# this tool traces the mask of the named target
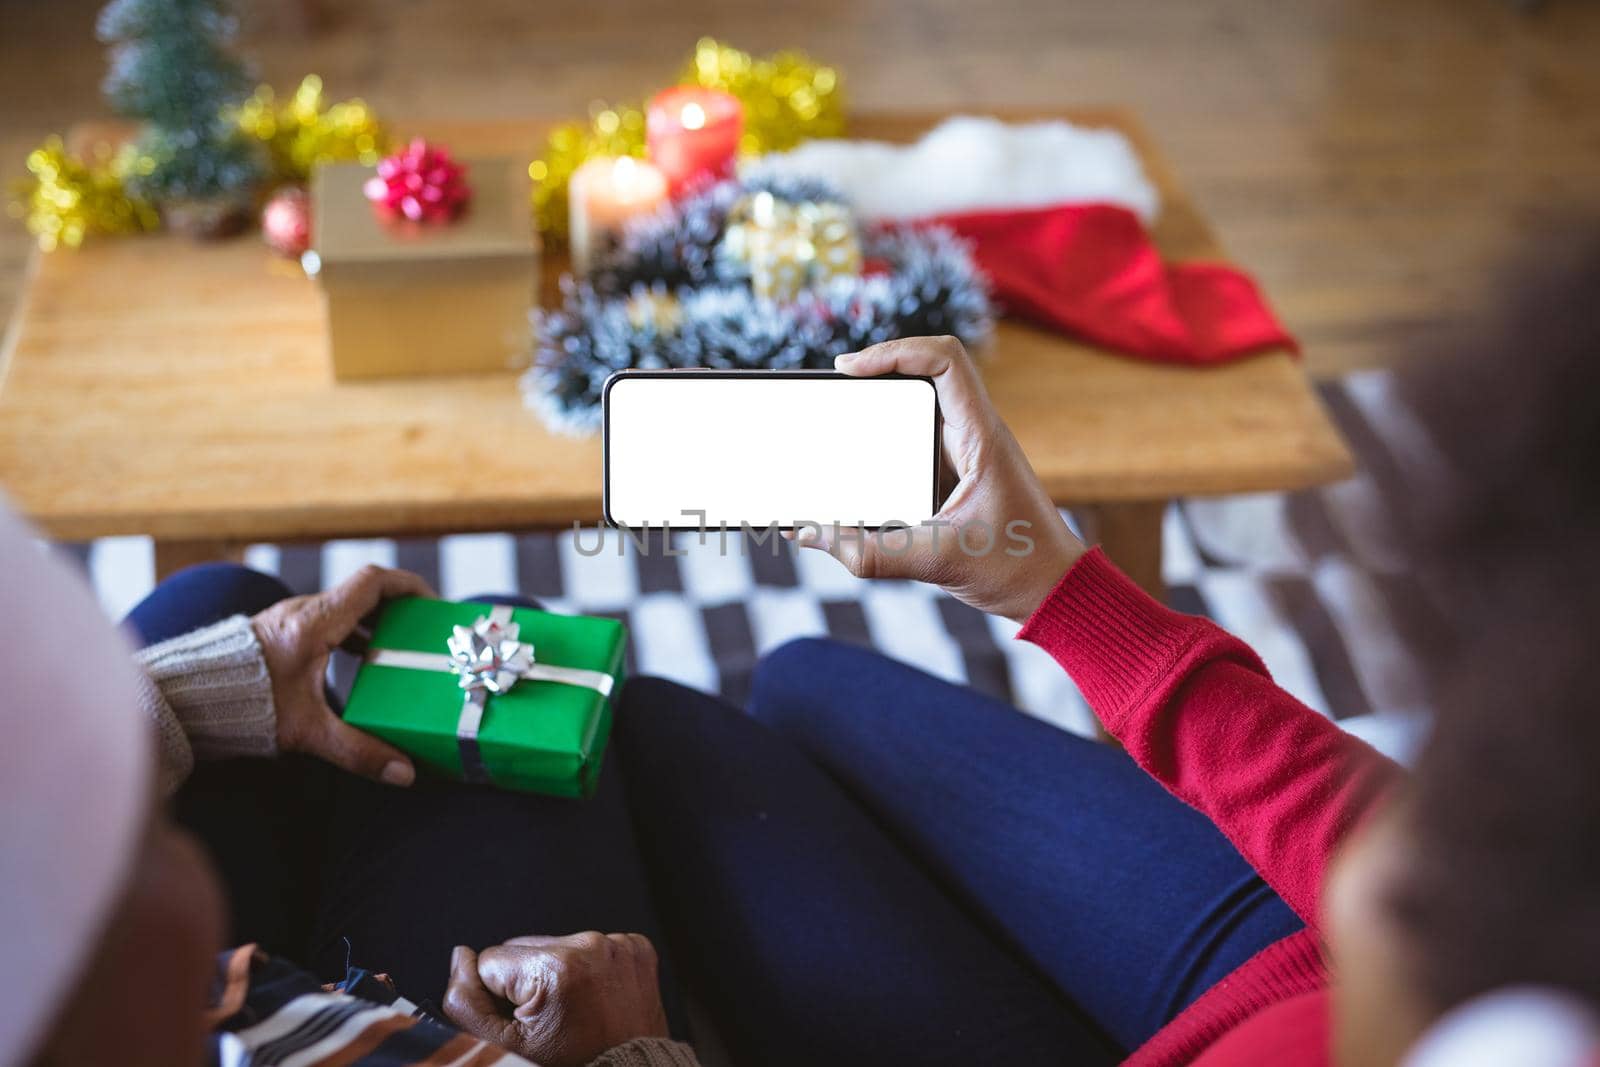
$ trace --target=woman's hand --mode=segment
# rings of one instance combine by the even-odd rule
[[[465,1032],[504,1047],[544,1067],[579,1067],[618,1045],[639,1037],[668,1037],[668,1028],[658,986],[656,951],[644,935],[587,932],[564,937],[521,937],[477,953],[464,946],[456,948],[451,959],[451,974],[443,1003],[444,1015]]]
[[[960,481],[932,522],[910,529],[888,528],[873,533],[852,527],[801,526],[794,539],[802,546],[820,548],[835,556],[855,575],[866,578],[908,578],[935,584],[971,606],[1020,622],[1026,619],[1085,550],[1045,493],[1013,435],[997,415],[963,346],[953,337],[899,339],[837,358],[836,369],[851,376],[868,377],[892,372],[933,378],[942,414],[944,457]]]
[[[318,594],[285,599],[253,617],[252,625],[265,654],[276,712],[277,740],[280,751],[296,751],[315,755],[347,771],[393,785],[410,785],[416,775],[411,761],[397,749],[343,722],[327,703],[325,688],[329,655],[351,637],[361,620],[388,598],[410,595],[433,596],[427,584],[414,573],[368,565],[335,588]]]

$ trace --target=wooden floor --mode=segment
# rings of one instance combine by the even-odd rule
[[[829,0],[763,5],[743,0],[639,0],[570,5],[507,0],[255,0],[246,43],[264,78],[284,88],[315,70],[336,94],[361,94],[392,116],[503,116],[580,112],[595,98],[637,97],[670,77],[698,35],[710,33],[757,52],[795,45],[842,67],[854,103],[871,108],[966,108],[1118,102],[1140,109],[1233,253],[1255,270],[1321,374],[1380,363],[1415,349],[1436,326],[1468,320],[1486,307],[1497,261],[1545,220],[1600,208],[1600,5],[1589,0],[1549,0],[1530,15],[1508,0],[1082,0]],[[23,154],[47,133],[104,110],[97,92],[105,58],[91,31],[98,0],[0,0],[0,182],[20,175]],[[29,247],[19,225],[0,218],[0,322],[10,319]]]

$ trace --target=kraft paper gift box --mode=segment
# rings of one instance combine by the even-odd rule
[[[344,720],[395,745],[428,770],[456,779],[564,797],[589,797],[595,788],[612,722],[612,697],[623,681],[626,628],[615,620],[477,603],[402,597],[384,606],[346,705]]]
[[[525,365],[530,345],[529,312],[536,299],[539,243],[531,216],[530,185],[525,166],[511,159],[463,159],[473,196],[460,217],[450,222],[421,223],[380,217],[361,189],[376,168],[358,163],[323,164],[313,173],[313,252],[307,262],[315,271],[322,294],[334,378],[349,380],[503,371]]]

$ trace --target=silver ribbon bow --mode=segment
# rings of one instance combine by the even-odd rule
[[[508,693],[534,664],[534,647],[518,639],[520,626],[513,621],[481,616],[470,626],[455,625],[447,644],[451,659],[450,669],[458,676],[459,687],[464,691],[464,702],[457,730],[458,737],[477,737],[488,695]]]
[[[481,760],[476,745],[488,697],[509,692],[522,680],[549,681],[591,689],[608,699],[615,682],[614,676],[600,671],[556,666],[537,662],[533,645],[519,640],[519,625],[512,620],[513,608],[497,604],[487,616],[480,616],[471,627],[456,625],[446,643],[448,654],[392,649],[371,649],[365,660],[373,665],[455,673],[464,697],[455,733],[462,746],[464,769],[470,779],[481,775]]]

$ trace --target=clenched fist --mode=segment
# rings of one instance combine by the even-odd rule
[[[513,1051],[545,1067],[580,1067],[616,1046],[639,1037],[668,1037],[668,1028],[657,979],[657,955],[649,940],[640,934],[605,934],[586,932],[563,937],[521,937],[476,953],[462,945],[452,955],[451,974],[443,1005],[445,1015],[462,1030]]]

